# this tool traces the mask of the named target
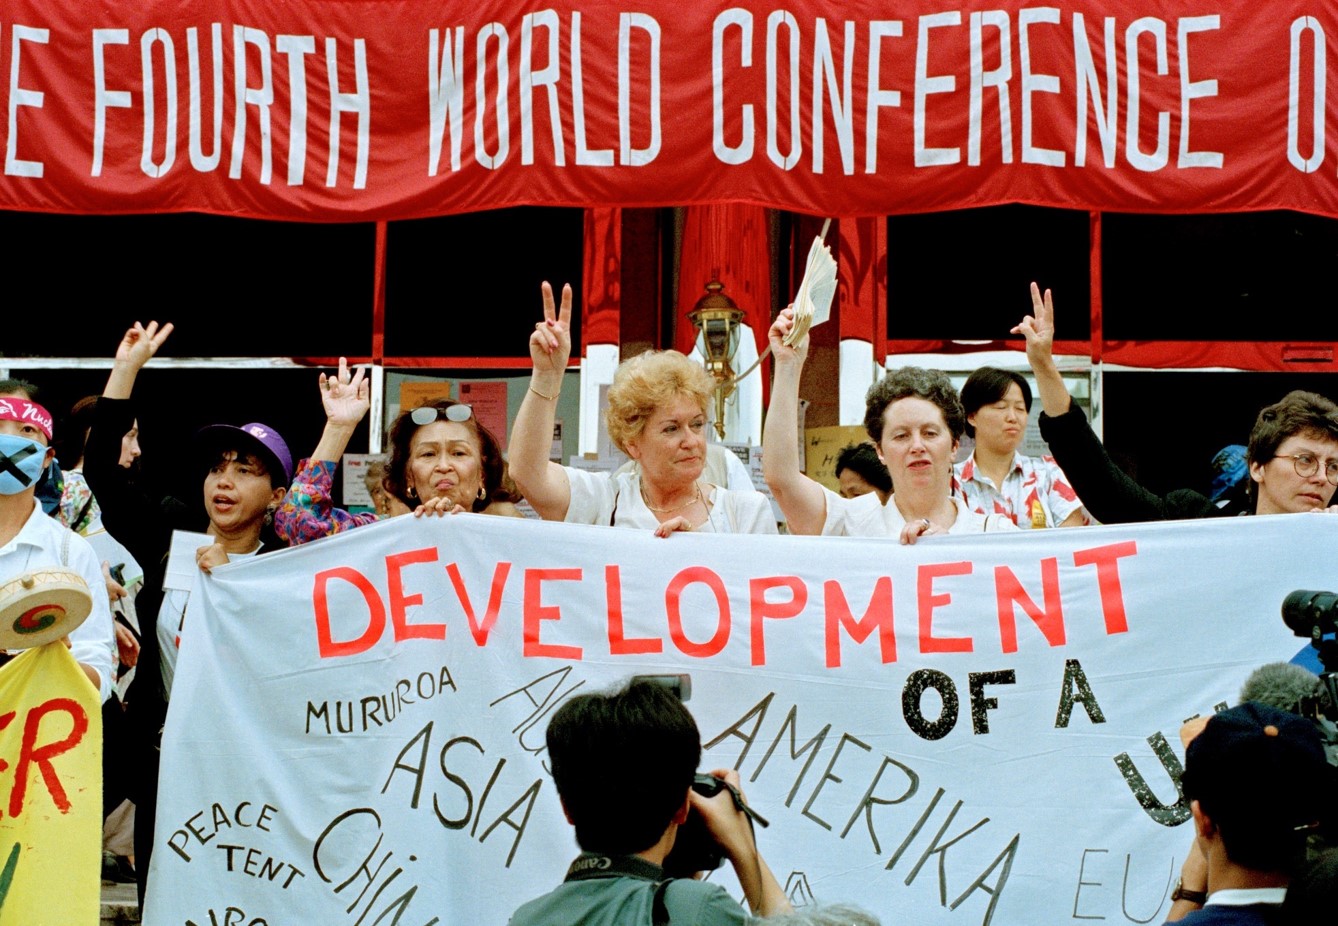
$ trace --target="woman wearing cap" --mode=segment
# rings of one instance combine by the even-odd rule
[[[1079,498],[1052,456],[1028,457],[1018,452],[1027,428],[1033,397],[1027,380],[1018,372],[983,366],[970,374],[960,393],[966,416],[965,433],[976,441],[972,456],[956,466],[957,490],[970,509],[979,514],[1001,514],[1023,529],[1082,526],[1090,522]]]
[[[551,287],[545,282],[542,287],[545,316],[528,341],[533,365],[532,379],[512,431],[510,473],[531,505],[547,520],[651,529],[659,536],[690,530],[737,533],[776,533],[775,520],[765,496],[753,491],[730,491],[702,480],[706,457],[706,406],[715,385],[703,368],[676,351],[652,351],[620,364],[608,392],[607,424],[612,441],[639,465],[638,471],[603,475],[560,466],[548,460],[558,394],[570,355],[571,288],[564,286],[560,311],[556,311]]]
[[[162,588],[173,530],[205,531],[215,539],[212,546],[201,547],[196,557],[204,570],[231,559],[267,552],[280,546],[266,528],[267,516],[279,503],[291,478],[291,455],[279,433],[258,422],[243,426],[215,425],[200,432],[198,444],[208,469],[203,478],[203,501],[207,519],[202,525],[197,508],[149,487],[120,465],[123,438],[137,420],[130,398],[137,375],[170,334],[173,325],[135,324],[122,339],[102,397],[97,402],[85,449],[84,473],[102,508],[104,524],[145,568],[145,580],[136,602],[142,631],[141,667],[127,694],[127,716],[140,766],[131,787],[137,808],[135,841],[141,903],[152,843],[157,782],[157,748],[173,678],[189,592]]]
[[[512,513],[503,509],[512,499],[503,488],[503,460],[497,439],[473,417],[472,406],[442,398],[422,407],[401,412],[390,428],[390,454],[382,485],[394,500],[417,516],[471,511],[478,513]],[[333,378],[320,373],[319,386],[327,420],[322,436],[311,457],[301,462],[288,495],[275,515],[275,531],[290,544],[300,544],[380,520],[376,512],[353,514],[332,505],[333,474],[353,432],[369,408],[368,385],[360,368],[352,376],[343,357]]]
[[[848,500],[808,477],[800,470],[798,458],[797,411],[799,383],[809,343],[806,336],[793,347],[783,343],[794,323],[792,309],[785,309],[768,331],[777,368],[763,437],[763,465],[765,477],[794,534],[898,537],[902,543],[915,543],[920,536],[1017,529],[1011,521],[996,515],[983,516],[970,511],[952,492],[953,460],[966,420],[959,397],[944,372],[910,367],[893,370],[867,391],[865,427],[891,477],[894,492],[884,504],[874,492]]]

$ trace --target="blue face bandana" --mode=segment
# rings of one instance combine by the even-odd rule
[[[45,467],[46,448],[30,438],[7,434],[0,434],[0,495],[16,495],[35,485]]]

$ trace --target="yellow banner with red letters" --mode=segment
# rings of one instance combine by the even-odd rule
[[[99,910],[102,785],[102,723],[98,693],[61,641],[26,651],[0,669],[0,926],[97,923]]]

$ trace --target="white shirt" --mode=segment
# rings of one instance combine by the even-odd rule
[[[645,504],[642,497],[640,475],[632,471],[609,475],[565,467],[570,485],[570,501],[565,519],[569,523],[593,524],[653,530],[661,523]],[[701,532],[777,534],[776,522],[766,497],[755,491],[732,491],[713,486],[707,500],[712,501],[707,521],[694,529]]]
[[[821,534],[827,536],[882,537],[899,537],[906,522],[894,502],[895,496],[890,496],[886,504],[881,503],[877,493],[871,492],[853,499],[844,498],[824,486],[826,501],[826,515]],[[1006,518],[996,515],[986,516],[970,511],[959,497],[952,497],[952,501],[957,510],[957,517],[947,534],[978,533],[985,531],[1018,530],[1017,526]]]
[[[184,615],[189,603],[191,591],[181,589],[165,589],[160,606],[156,626],[160,655],[160,668],[165,694],[170,698],[184,625]],[[249,553],[228,553],[229,562],[252,557],[260,551],[258,547]]]
[[[1287,889],[1282,887],[1264,888],[1221,889],[1209,895],[1204,906],[1214,905],[1227,906],[1247,906],[1261,904],[1281,905],[1285,899]]]
[[[101,566],[92,548],[85,540],[45,514],[34,498],[32,512],[16,536],[0,548],[0,582],[7,582],[33,570],[48,568],[67,568],[78,573],[88,585],[93,604],[91,613],[83,623],[69,634],[72,656],[79,662],[96,670],[100,679],[100,697],[105,702],[112,691],[112,679],[117,653],[111,611]],[[67,535],[69,535],[68,562],[62,565],[61,553]]]

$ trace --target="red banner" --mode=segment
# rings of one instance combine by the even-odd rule
[[[1338,216],[1337,104],[1325,88],[1330,43],[1338,55],[1338,7],[1328,1],[1109,0],[1061,7],[999,1],[984,8],[941,0],[736,5],[639,0],[635,4],[321,0],[277,4],[267,0],[102,0],[98,3],[7,0],[0,24],[1,208],[98,213],[190,210],[304,220],[393,219],[525,204],[608,206],[749,202],[823,215],[871,215],[1017,202],[1113,211],[1216,211],[1285,208]]]

